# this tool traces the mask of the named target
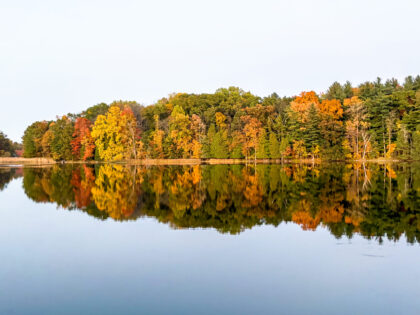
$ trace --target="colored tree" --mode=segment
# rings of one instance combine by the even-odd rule
[[[163,144],[164,131],[160,130],[159,125],[159,116],[155,114],[154,118],[155,122],[155,128],[153,132],[152,131],[151,139],[149,143],[149,156],[153,158],[162,158],[164,157]]]
[[[297,114],[298,120],[298,121],[302,123],[306,122],[309,109],[313,106],[318,109],[319,103],[319,99],[315,92],[313,91],[309,91],[311,92],[303,92],[292,101],[290,105],[291,110]]]
[[[188,116],[180,106],[176,105],[173,110],[169,118],[169,136],[168,140],[170,145],[172,157],[179,158],[186,158],[191,156],[192,147],[191,149],[192,132],[190,128],[190,121]]]
[[[76,160],[87,160],[93,158],[95,146],[93,137],[92,139],[90,128],[92,124],[87,118],[82,117],[78,118],[77,117],[74,127],[73,140],[71,141],[72,151],[73,155]]]
[[[129,129],[134,125],[133,118],[130,114],[122,112],[118,106],[111,106],[106,115],[99,115],[96,120],[92,130],[91,134],[95,142],[96,148],[98,152],[99,158],[105,161],[114,161],[121,160],[132,157],[133,153],[133,147],[135,144],[133,137],[133,130]]]
[[[262,124],[258,119],[249,115],[241,117],[244,123],[243,134],[244,132],[244,140],[243,149],[246,159],[248,159],[250,155],[254,152],[254,160],[256,160],[256,151],[258,144],[259,136],[261,132],[261,128]]]

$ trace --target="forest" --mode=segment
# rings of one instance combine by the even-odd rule
[[[307,91],[293,97],[281,97],[275,93],[265,97],[260,97],[236,87],[221,88],[210,94],[190,94],[184,93],[172,94],[148,106],[141,105],[134,101],[115,101],[110,104],[101,103],[90,107],[78,114],[68,114],[53,121],[37,121],[28,126],[23,135],[23,157],[49,157],[55,160],[118,161],[137,159],[211,158],[220,159],[241,159],[252,160],[263,159],[290,160],[314,159],[331,160],[357,160],[382,159],[419,160],[420,156],[420,76],[407,76],[402,84],[395,79],[383,81],[379,78],[373,82],[366,82],[354,87],[349,81],[343,84],[335,82],[323,93],[318,94],[313,91]]]
[[[19,143],[14,142],[7,137],[4,133],[0,131],[0,157],[6,157],[17,156],[17,150],[18,152],[21,148],[22,150],[22,145]]]

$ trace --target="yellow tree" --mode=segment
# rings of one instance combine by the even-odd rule
[[[132,158],[137,159],[137,144],[139,137],[139,130],[137,127],[137,122],[133,112],[127,105],[121,113],[121,119],[122,131],[121,129],[123,143],[126,148],[126,158]]]
[[[243,152],[247,159],[250,154],[252,149],[254,151],[254,160],[256,160],[256,149],[258,144],[259,136],[261,132],[262,126],[261,122],[256,118],[249,115],[247,115],[240,117],[245,124],[243,129],[244,137]]]
[[[202,122],[200,117],[198,115],[194,114],[193,114],[191,118],[192,143],[191,144],[191,157],[194,158],[201,158],[202,142],[204,137],[205,127],[204,123]]]
[[[176,105],[173,110],[170,116],[169,121],[169,139],[171,147],[171,151],[174,155],[174,157],[180,157],[185,158],[189,157],[191,152],[191,148],[192,132],[190,128],[190,120],[188,116],[180,106]]]
[[[91,135],[95,141],[95,143],[100,159],[107,161],[113,161],[127,159],[132,157],[136,158],[136,141],[135,128],[136,122],[133,114],[127,111],[122,112],[118,106],[111,106],[106,115],[99,115],[92,129]]]
[[[162,158],[164,157],[163,144],[164,131],[160,130],[159,125],[159,117],[158,115],[154,115],[155,125],[155,129],[152,133],[150,142],[149,143],[149,153],[152,158]]]

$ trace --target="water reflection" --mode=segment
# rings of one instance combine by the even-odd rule
[[[383,237],[398,241],[404,234],[410,243],[420,242],[420,166],[413,164],[383,165],[377,164],[361,165],[329,164],[320,166],[314,165],[268,165],[246,166],[240,165],[148,167],[107,164],[103,165],[73,165],[23,169],[23,184],[26,195],[34,201],[55,203],[61,208],[69,210],[78,209],[102,220],[110,218],[120,221],[135,220],[144,216],[153,217],[176,228],[214,228],[223,233],[238,233],[256,225],[267,224],[276,226],[283,222],[293,222],[300,225],[304,230],[314,230],[320,225],[327,227],[330,232],[337,237],[345,236],[350,237],[355,233],[381,241]],[[2,168],[0,174],[0,190],[10,180],[18,175],[21,170]]]

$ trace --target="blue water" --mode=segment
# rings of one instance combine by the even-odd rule
[[[283,223],[279,226],[256,226],[237,235],[222,234],[213,229],[175,229],[152,218],[142,218],[136,221],[119,222],[112,220],[101,221],[78,211],[65,211],[50,203],[36,203],[27,198],[22,188],[22,177],[11,181],[0,194],[0,314],[216,314],[420,314],[420,250],[418,244],[408,244],[404,238],[397,242],[384,240],[382,244],[356,235],[351,239],[345,238],[337,239],[321,226],[315,231],[305,231],[294,223]]]

